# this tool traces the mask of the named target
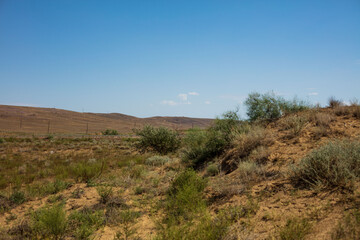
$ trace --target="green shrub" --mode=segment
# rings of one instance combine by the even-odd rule
[[[136,145],[140,150],[145,151],[152,151],[164,155],[168,153],[175,152],[180,146],[181,141],[178,133],[172,130],[163,127],[155,128],[151,126],[147,125],[143,129],[139,130],[135,130],[135,133],[140,137]]]
[[[102,226],[104,225],[105,218],[103,213],[101,210],[95,211],[92,210],[88,208],[85,208],[79,211],[75,211],[70,214],[68,219],[69,225],[69,231],[74,233],[76,239],[89,239],[90,236],[98,229]]]
[[[360,213],[359,209],[356,209],[346,214],[344,218],[341,222],[340,221],[332,234],[331,239],[334,240],[339,240],[348,239],[348,240],[355,239],[360,239]]]
[[[6,141],[2,138],[0,138],[0,144],[4,143]]]
[[[106,204],[112,196],[113,194],[113,190],[111,186],[100,186],[96,188],[97,191],[100,197],[100,202],[104,204]]]
[[[47,206],[39,209],[32,214],[32,227],[33,231],[44,238],[62,239],[65,234],[68,224],[63,204],[58,204],[51,207]]]
[[[209,176],[214,176],[218,174],[219,174],[219,170],[218,165],[213,163],[213,164],[208,165],[206,169],[206,174]]]
[[[17,205],[24,203],[26,200],[24,192],[17,190],[15,190],[11,195],[9,199],[11,202]]]
[[[161,166],[165,164],[166,163],[172,161],[170,160],[172,159],[167,156],[153,156],[151,157],[146,159],[145,163],[146,165],[155,166]]]
[[[79,162],[71,165],[70,167],[70,171],[71,175],[75,178],[76,181],[87,182],[88,182],[101,174],[106,163],[102,162],[96,162],[98,161],[93,162],[87,161],[89,162],[82,161],[84,162]]]
[[[291,177],[291,179],[295,185],[300,185],[309,187],[332,188],[342,187],[351,189],[355,182],[359,180],[360,174],[360,141],[354,141],[344,140],[342,141],[333,141],[313,151],[300,161],[299,166],[294,168]]]
[[[200,212],[204,210],[206,206],[205,201],[203,197],[203,191],[206,185],[206,181],[197,175],[195,171],[188,169],[177,176],[172,183],[167,193],[166,206],[168,217],[172,220],[178,221],[180,218],[191,219],[195,214]]]
[[[282,227],[279,231],[279,238],[282,240],[300,240],[305,239],[305,236],[309,233],[311,229],[311,225],[307,219],[302,219],[294,218],[288,220],[285,226]]]
[[[228,111],[223,114],[221,118],[217,118],[214,123],[209,129],[205,130],[193,129],[188,131],[183,141],[184,141],[183,160],[188,164],[193,167],[198,168],[203,165],[207,162],[212,160],[216,157],[220,155],[230,146],[235,134],[239,132],[243,132],[248,130],[248,126],[246,122],[240,121],[236,111]]]
[[[102,134],[105,135],[119,135],[118,131],[117,130],[109,129],[104,130],[106,131],[102,131]]]
[[[247,114],[250,120],[250,121],[265,120],[274,120],[280,118],[283,114],[288,113],[292,113],[305,110],[311,106],[305,102],[300,100],[294,99],[292,101],[288,101],[281,97],[277,96],[273,93],[259,94],[261,93],[250,93],[248,97],[245,102],[247,109]]]
[[[43,193],[46,194],[55,194],[63,190],[67,189],[70,185],[71,184],[58,179],[56,179],[56,180],[45,185],[44,186]]]

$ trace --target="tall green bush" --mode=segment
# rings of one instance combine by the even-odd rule
[[[217,118],[212,126],[206,130],[194,129],[188,131],[183,141],[184,143],[184,158],[183,158],[185,162],[196,168],[201,166],[210,161],[217,156],[221,155],[230,145],[232,140],[237,132],[244,131],[246,124],[245,122],[241,121],[236,111],[228,111],[223,114],[221,118]]]
[[[169,217],[170,222],[174,221],[178,221],[181,219],[191,219],[195,214],[205,210],[206,206],[205,203],[203,190],[204,190],[206,184],[205,180],[198,176],[194,170],[188,169],[178,175],[172,183],[168,191],[166,202],[166,206],[167,214]]]
[[[152,151],[164,155],[168,153],[176,151],[180,146],[181,141],[178,133],[172,130],[162,127],[157,128],[147,125],[143,129],[139,130],[135,130],[135,133],[140,137],[136,145],[140,150],[145,151]]]
[[[309,108],[311,106],[304,101],[299,100],[295,98],[293,100],[289,101],[279,96],[277,96],[271,92],[263,94],[257,93],[256,92],[248,95],[248,97],[245,102],[247,109],[247,114],[250,121],[263,120],[274,120],[282,116],[283,114],[301,111]]]

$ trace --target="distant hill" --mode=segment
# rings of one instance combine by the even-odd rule
[[[206,128],[212,123],[213,119],[194,118],[182,117],[160,117],[140,118],[118,113],[111,113],[107,114],[101,113],[83,113],[53,108],[28,107],[18,106],[0,105],[0,132],[16,132],[40,134],[44,134],[48,133],[48,127],[50,133],[83,134],[87,132],[91,134],[99,133],[106,129],[114,129],[121,133],[131,133],[133,128],[140,128],[146,125],[161,126],[181,130],[188,129],[193,127]]]

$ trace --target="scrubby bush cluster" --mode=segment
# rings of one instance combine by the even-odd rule
[[[356,181],[358,181],[360,177],[360,141],[355,141],[344,140],[342,141],[333,141],[313,151],[304,158],[303,158],[298,166],[293,168],[293,173],[291,177],[292,180],[295,185],[300,185],[309,187],[326,188],[339,188],[337,187],[351,189]]]
[[[197,168],[204,165],[205,163],[222,154],[230,145],[236,133],[244,131],[247,127],[247,123],[240,121],[239,117],[235,111],[228,111],[222,115],[222,118],[217,118],[214,123],[210,128],[206,130],[194,129],[189,130],[184,139],[184,143],[185,147],[183,153],[185,162],[194,167]]]
[[[157,128],[147,125],[143,129],[139,130],[135,130],[135,133],[140,137],[136,145],[140,150],[145,151],[151,151],[156,152],[163,155],[176,151],[180,146],[181,141],[178,133],[172,130],[162,127]]]
[[[104,135],[110,136],[113,135],[119,135],[118,131],[113,129],[107,129],[101,133]]]

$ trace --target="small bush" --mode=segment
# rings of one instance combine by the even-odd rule
[[[191,166],[197,168],[204,165],[205,163],[222,154],[225,150],[231,146],[231,143],[236,133],[248,131],[248,125],[246,122],[240,121],[236,111],[228,111],[223,114],[221,118],[217,118],[214,123],[210,128],[206,130],[194,129],[188,131],[184,139],[184,143],[185,147],[183,153],[183,160]]]
[[[254,162],[258,164],[266,164],[267,161],[269,156],[270,156],[271,152],[268,147],[264,146],[258,146],[258,147],[251,151],[251,152],[248,158],[250,162],[251,161]]]
[[[75,211],[70,214],[68,219],[69,225],[69,231],[74,233],[76,239],[89,239],[90,236],[98,229],[102,226],[104,225],[105,218],[103,212],[99,210],[100,211],[94,211],[88,208],[85,208],[79,211]]]
[[[88,182],[96,177],[100,176],[101,173],[104,167],[104,162],[84,162],[86,161],[82,162],[76,163],[70,166],[70,172],[72,176],[74,176],[76,181],[84,182]]]
[[[338,107],[334,107],[334,111],[335,115],[340,116],[348,115],[350,114],[350,110],[349,107],[345,106],[336,106]]]
[[[51,182],[45,185],[44,184],[43,194],[55,194],[63,190],[67,189],[70,185],[70,184],[61,180],[57,179],[53,182]]]
[[[198,213],[204,210],[206,206],[205,201],[203,197],[203,191],[206,185],[206,181],[197,175],[195,171],[190,169],[181,173],[175,178],[170,187],[167,194],[166,205],[167,214],[171,221],[172,220],[178,221],[180,218],[191,219],[194,214]]]
[[[146,165],[155,166],[161,166],[165,164],[166,163],[171,161],[171,158],[170,158],[166,156],[153,156],[151,157],[147,159],[146,159],[145,163]]]
[[[118,131],[116,130],[111,129],[107,129],[101,133],[104,135],[109,135],[107,136],[114,135],[119,135]]]
[[[32,214],[32,227],[33,231],[44,238],[62,239],[65,234],[68,224],[63,204],[58,204],[51,207],[46,206],[36,211]]]
[[[301,185],[310,187],[331,188],[341,187],[346,188],[352,188],[354,182],[358,180],[360,176],[360,142],[356,141],[342,140],[344,141],[337,141],[331,142],[313,151],[304,158],[301,161],[298,167],[293,168],[293,172],[291,178],[295,185]]]
[[[353,112],[353,116],[356,118],[360,119],[360,106],[355,106],[355,108]]]
[[[353,239],[360,239],[360,213],[359,208],[355,210],[350,212],[345,215],[345,217],[342,222],[339,222],[332,235],[332,240]]]
[[[239,173],[239,177],[240,177],[242,181],[248,182],[253,181],[260,177],[264,172],[263,173],[263,168],[255,163],[255,162],[248,161],[244,161],[239,163],[237,171]]]
[[[331,108],[340,107],[338,106],[343,106],[343,104],[341,100],[338,100],[333,96],[329,98],[328,102],[328,106]]]
[[[208,165],[206,169],[206,174],[209,176],[214,176],[218,174],[219,174],[219,170],[218,165],[213,163],[213,164]]]
[[[328,128],[329,127],[331,122],[334,121],[334,117],[331,115],[327,113],[323,113],[319,112],[312,115],[311,116],[311,121],[315,123],[315,125],[320,127],[324,127]]]
[[[100,201],[102,204],[106,204],[112,196],[113,194],[113,190],[111,186],[100,186],[96,188],[97,191],[100,197]]]
[[[152,151],[164,155],[168,153],[175,152],[180,146],[181,141],[180,140],[179,134],[172,130],[163,127],[155,128],[149,125],[140,130],[136,130],[135,132],[140,138],[136,145],[140,150],[145,151]]]
[[[24,203],[26,200],[25,195],[22,191],[16,190],[11,194],[11,195],[9,199],[11,202],[17,205]]]
[[[308,120],[306,117],[293,115],[283,119],[282,123],[284,127],[285,130],[290,130],[289,136],[292,137],[298,136],[309,121]]]
[[[0,138],[0,144],[4,143],[6,141],[2,138]]]
[[[228,173],[236,169],[239,161],[246,159],[254,150],[261,146],[266,146],[270,145],[273,141],[272,137],[267,132],[264,128],[257,126],[253,126],[249,132],[237,134],[234,138],[232,145],[232,148],[225,153],[223,158],[221,162],[221,170]]]
[[[287,221],[286,225],[282,227],[279,231],[279,238],[282,240],[300,240],[305,239],[305,236],[310,232],[311,228],[311,226],[308,220],[304,219],[303,219],[294,218]]]

